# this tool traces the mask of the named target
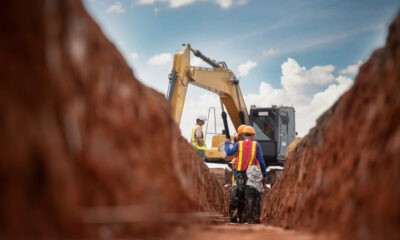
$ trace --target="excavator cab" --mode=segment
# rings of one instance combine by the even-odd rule
[[[251,108],[250,113],[250,124],[255,130],[256,134],[254,140],[260,143],[264,154],[264,158],[276,158],[276,147],[277,143],[276,139],[277,125],[276,126],[277,118],[277,113],[273,109],[265,108],[261,109]]]
[[[253,126],[256,132],[255,140],[260,143],[263,151],[264,157],[267,162],[267,166],[283,166],[286,157],[287,147],[294,139],[296,135],[295,130],[294,107],[279,107],[273,106],[269,108],[257,108],[252,106],[250,110],[250,125]]]
[[[293,107],[289,107],[279,106],[281,107],[274,106],[267,108],[257,108],[251,105],[249,117],[250,124],[255,129],[256,133],[254,140],[256,140],[261,146],[269,175],[271,186],[275,180],[277,172],[282,172],[286,156],[288,145],[296,138],[295,125],[295,111]]]

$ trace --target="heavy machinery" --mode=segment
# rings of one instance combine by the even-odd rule
[[[172,70],[169,76],[169,85],[167,93],[167,97],[172,105],[172,115],[179,126],[181,118],[187,90],[189,83],[215,93],[220,97],[221,105],[222,118],[225,130],[225,135],[220,134],[213,137],[211,148],[206,150],[206,160],[211,161],[222,160],[222,154],[217,150],[218,145],[226,139],[232,138],[229,133],[226,109],[235,128],[242,124],[252,125],[256,131],[255,140],[259,142],[262,148],[267,167],[270,177],[274,177],[274,170],[282,170],[286,157],[287,146],[292,142],[295,137],[295,112],[293,107],[276,106],[268,107],[261,107],[251,106],[249,113],[239,86],[239,82],[235,75],[227,66],[225,62],[217,62],[207,57],[197,50],[192,49],[190,44],[184,44],[175,52]],[[190,65],[190,55],[191,51],[197,57],[209,64],[211,68],[198,67]]]

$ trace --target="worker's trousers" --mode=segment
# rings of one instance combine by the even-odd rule
[[[261,200],[261,192],[257,191],[254,187],[247,185],[245,191],[245,207],[244,220],[248,223],[259,223],[260,221]]]
[[[245,205],[245,193],[246,185],[245,185],[247,180],[246,171],[237,171],[236,173],[235,182],[231,190],[229,209],[231,221],[233,222],[240,221],[238,222],[243,222],[243,216]]]

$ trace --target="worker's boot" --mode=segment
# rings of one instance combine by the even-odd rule
[[[234,223],[239,221],[239,213],[236,203],[235,205],[231,205],[231,203],[229,207],[230,220],[233,224]]]
[[[232,215],[231,214],[230,221],[231,223],[235,223],[240,222],[240,219],[238,209],[235,209],[235,210]]]
[[[238,187],[237,185],[233,185],[232,189],[231,187],[229,206],[229,214],[231,222],[237,222],[237,221],[239,217],[238,208],[239,199],[238,198]]]
[[[238,202],[238,206],[239,222],[241,223],[245,223],[246,221],[247,215],[245,201],[244,197],[244,193],[240,194],[239,195]]]

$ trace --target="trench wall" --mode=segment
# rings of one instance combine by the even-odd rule
[[[272,189],[263,199],[263,222],[271,224],[291,228],[325,232],[335,232],[347,239],[397,239],[400,235],[400,189],[398,185],[400,178],[400,25],[400,14],[390,26],[386,44],[383,48],[376,50],[362,66],[353,86],[329,109],[317,120],[317,124],[289,154],[283,175]]]
[[[162,236],[172,225],[189,223],[193,220],[193,213],[199,211],[226,212],[226,200],[222,189],[215,178],[183,137],[169,113],[171,108],[163,95],[141,84],[116,48],[104,35],[99,27],[86,12],[81,2],[73,0],[29,1],[16,0],[0,2],[0,64],[1,68],[0,95],[0,201],[0,238],[84,237],[101,238],[124,236]]]

